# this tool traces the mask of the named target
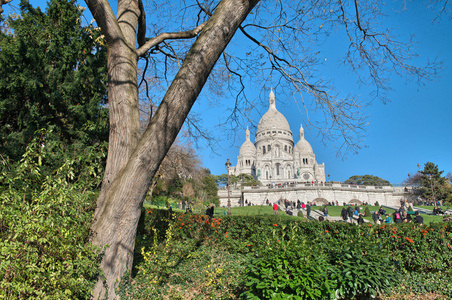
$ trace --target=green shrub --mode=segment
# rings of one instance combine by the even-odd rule
[[[268,247],[257,254],[257,258],[248,266],[245,280],[248,290],[241,295],[249,299],[323,299],[330,296],[335,291],[336,283],[329,275],[331,269],[325,254],[312,249],[307,243],[277,243],[275,240],[274,247]]]
[[[303,217],[304,215],[303,216],[303,211],[299,210],[301,211],[298,211],[297,216],[299,217]]]
[[[0,197],[0,299],[90,299],[95,279],[99,276],[98,260],[98,250],[88,242],[90,227],[97,197],[96,193],[86,190],[91,184],[78,176],[79,183],[75,184],[74,179],[79,173],[73,169],[80,167],[79,163],[87,158],[68,158],[65,164],[56,170],[47,172],[43,166],[52,158],[50,147],[42,147],[42,141],[36,139],[29,146],[20,164],[6,167],[0,174],[0,185],[2,189]],[[87,178],[95,176],[92,181],[98,181],[98,175],[93,175],[98,166],[96,155],[92,155],[94,162],[85,164]]]
[[[160,244],[157,261],[161,262],[167,252],[178,258],[179,265],[170,267],[162,278],[169,278],[158,287],[154,286],[153,296],[144,299],[160,299],[164,298],[179,297],[173,289],[195,291],[194,283],[203,287],[203,296],[219,299],[237,299],[241,295],[250,299],[323,299],[320,297],[336,299],[367,299],[386,293],[390,289],[400,294],[397,286],[404,279],[410,282],[418,272],[428,281],[421,283],[419,289],[409,289],[416,293],[428,292],[440,287],[436,294],[450,295],[450,280],[452,273],[452,222],[435,223],[430,226],[421,226],[411,223],[355,226],[351,224],[338,222],[306,222],[296,218],[288,219],[273,215],[261,216],[228,216],[210,219],[203,215],[174,213],[174,224],[171,235],[172,247],[163,251],[170,222],[166,216],[166,210],[152,209],[147,212],[145,224],[146,240],[138,238],[136,242],[152,241],[152,226],[156,227],[155,236]],[[199,260],[188,268],[189,259],[206,255],[205,248],[217,251],[225,257],[236,258],[234,266],[237,274],[234,278],[234,272],[215,277],[232,283],[222,292],[219,281],[212,281],[214,294],[208,294],[204,281],[190,281],[189,276],[211,270],[211,263]],[[140,273],[132,279],[145,285],[149,284]],[[444,282],[431,282],[429,274],[437,274]],[[131,283],[131,291],[138,288]],[[156,270],[163,269],[157,263]],[[242,273],[246,265],[247,274]],[[246,287],[242,282],[249,282]],[[134,261],[142,264],[139,259]]]
[[[340,299],[370,299],[384,292],[387,292],[393,285],[397,276],[394,265],[390,260],[387,252],[381,249],[379,243],[365,242],[357,243],[347,243],[341,247],[329,248],[329,253],[330,263],[334,270],[331,278],[339,283],[335,295]]]
[[[371,217],[371,214],[368,206],[365,207],[364,216],[367,217]]]

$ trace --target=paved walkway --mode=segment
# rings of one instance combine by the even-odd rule
[[[417,211],[421,214],[433,215],[433,211],[428,209],[417,207],[413,206],[413,211]],[[398,210],[400,207],[385,206],[383,205],[384,208],[390,208],[388,209]],[[450,210],[444,210],[446,213],[451,214],[452,214],[452,209],[448,209]]]
[[[309,219],[312,220],[318,221],[320,216],[324,217],[323,216],[323,212],[322,212],[319,210],[311,210],[311,213]],[[329,216],[324,219],[331,222],[344,222],[344,220],[339,216]],[[296,216],[300,210],[301,211],[302,211],[305,218],[307,213],[306,210],[300,209],[293,209],[291,210],[294,216]],[[357,219],[359,219],[355,216],[354,215],[353,222],[355,224],[357,224]],[[364,223],[368,223],[369,221],[365,219],[364,218]],[[350,218],[347,218],[347,223],[349,219]]]

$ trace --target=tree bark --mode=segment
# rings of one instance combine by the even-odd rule
[[[138,141],[139,125],[134,123],[138,120],[138,104],[136,64],[136,52],[132,51],[131,42],[124,35],[128,32],[134,32],[136,38],[136,27],[132,30],[111,23],[112,19],[105,1],[87,0],[88,6],[101,27],[109,46],[108,66],[109,72],[109,97],[111,129],[107,168],[92,227],[93,236],[92,243],[101,247],[106,247],[101,263],[101,268],[104,272],[105,280],[99,279],[94,290],[94,299],[116,298],[115,289],[121,279],[132,266],[137,224],[139,219],[143,201],[152,179],[164,157],[175,139],[217,60],[243,21],[259,0],[222,0],[193,45],[142,137]],[[137,24],[139,13],[138,2],[132,2],[131,8],[122,9],[119,3],[118,16],[128,25]],[[136,21],[131,16],[123,17],[131,12],[135,14]]]

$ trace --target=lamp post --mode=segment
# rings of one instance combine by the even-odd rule
[[[330,174],[328,174],[328,180],[330,183]]]
[[[228,215],[231,215],[231,207],[230,196],[229,179],[229,169],[231,165],[230,161],[229,160],[228,158],[227,161],[225,164],[227,170],[228,180],[227,186],[228,200],[227,207],[228,205]]]

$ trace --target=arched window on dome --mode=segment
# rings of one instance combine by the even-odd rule
[[[278,163],[274,166],[276,166],[276,175],[279,176],[280,174],[280,164]]]
[[[266,146],[263,146],[263,154],[266,154]]]
[[[271,149],[271,145],[268,145],[267,148],[267,149],[270,153]]]
[[[287,152],[288,151],[287,146],[286,144],[284,147],[284,151]]]

